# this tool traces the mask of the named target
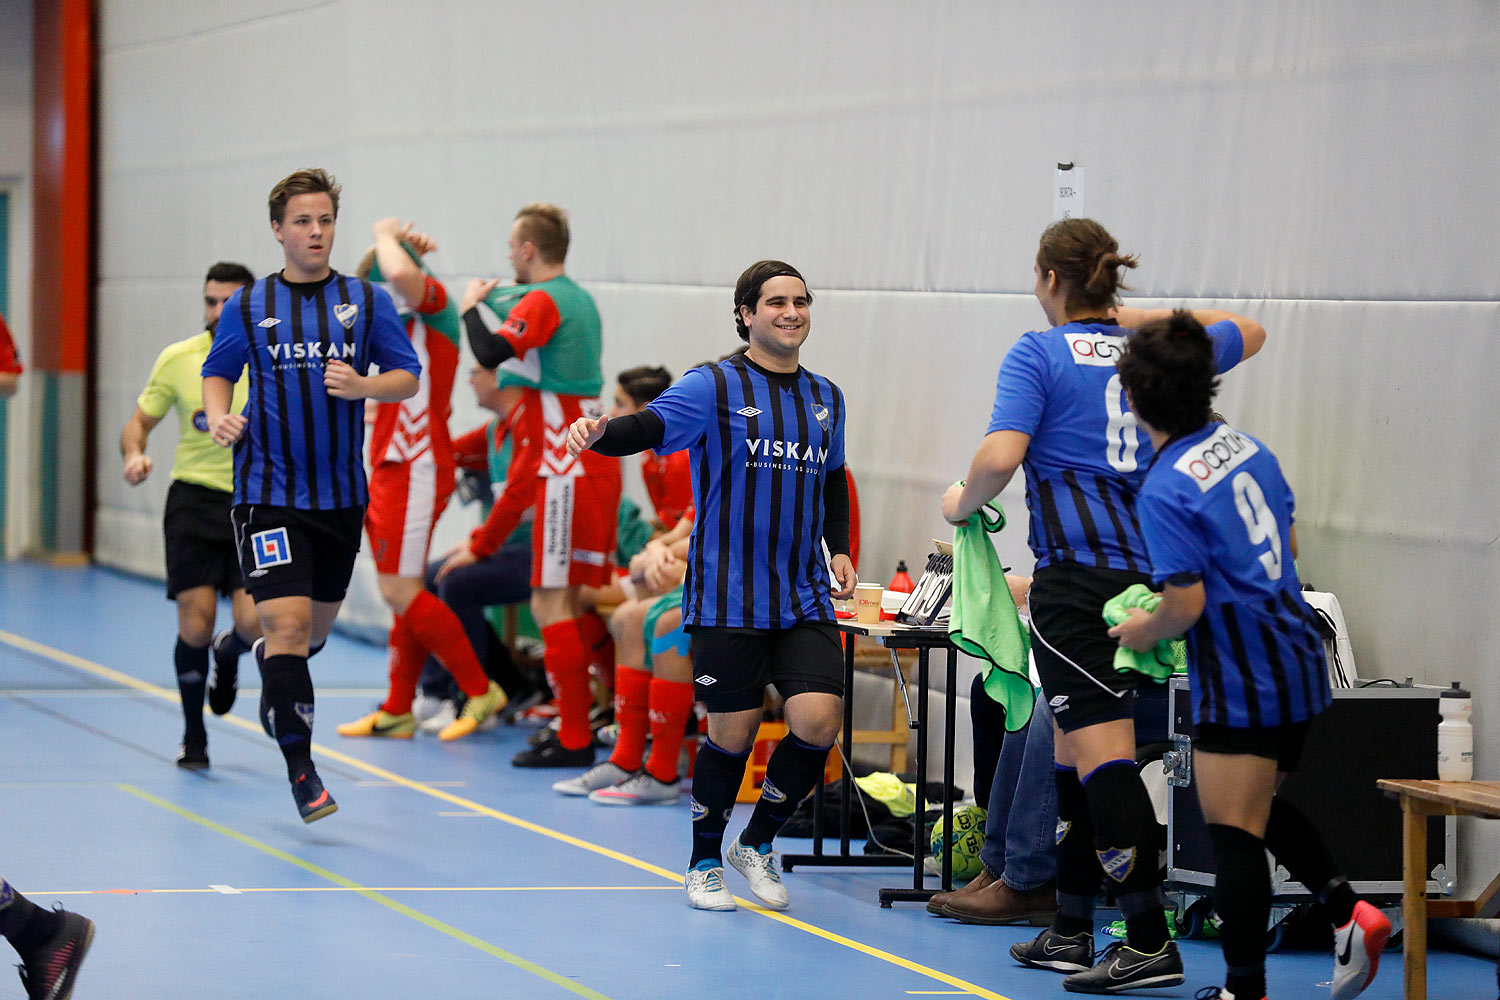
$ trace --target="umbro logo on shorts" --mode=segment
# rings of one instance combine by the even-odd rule
[[[282,321],[278,318],[272,317],[267,317],[260,322],[257,326],[265,329],[269,329],[277,325]]]
[[[272,529],[256,533],[251,536],[252,550],[257,571],[263,571],[271,567],[288,564],[293,562],[285,526]]]
[[[1049,700],[1048,704],[1054,712],[1066,710],[1068,699],[1068,695],[1058,695]]]
[[[706,674],[694,679],[697,684],[704,686],[710,686],[716,683],[716,678]]]
[[[737,414],[748,418],[760,415],[762,411],[752,406],[747,406],[737,411]]]

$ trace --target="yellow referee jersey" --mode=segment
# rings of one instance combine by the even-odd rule
[[[212,443],[203,407],[201,370],[213,338],[206,330],[198,335],[170,345],[163,350],[155,361],[146,386],[136,402],[142,412],[159,421],[173,406],[177,410],[180,434],[171,469],[171,478],[226,492],[233,491],[233,451]],[[248,380],[242,376],[234,388],[230,413],[242,412],[247,402]]]

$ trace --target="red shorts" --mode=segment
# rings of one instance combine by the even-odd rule
[[[621,484],[619,460],[587,452],[582,457],[583,475],[540,477],[532,532],[533,544],[532,589],[578,586],[604,587],[614,580],[613,559],[616,541]]]
[[[365,517],[365,528],[370,541],[377,573],[421,579],[425,573],[433,528],[444,510],[454,487],[453,469],[420,462],[414,463],[383,462],[374,469],[369,478],[369,502]]]

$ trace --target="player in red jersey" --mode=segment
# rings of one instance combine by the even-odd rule
[[[460,715],[439,734],[444,741],[464,737],[507,701],[504,691],[487,677],[457,617],[438,597],[424,589],[423,580],[432,532],[451,495],[455,481],[453,448],[446,429],[459,354],[459,321],[443,284],[424,269],[420,259],[437,248],[431,238],[392,217],[374,223],[375,242],[360,264],[359,276],[388,283],[422,366],[419,393],[403,401],[377,404],[370,444],[370,500],[364,524],[371,543],[380,591],[395,616],[389,637],[390,681],[387,698],[374,712],[337,728],[342,736],[410,738],[416,730],[411,708],[422,666],[429,652],[452,674],[468,700]]]

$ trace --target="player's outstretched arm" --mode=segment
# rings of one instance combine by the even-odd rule
[[[580,417],[570,427],[567,445],[569,454],[574,457],[589,449],[602,438],[609,419],[607,414],[595,419]]]
[[[1226,310],[1208,309],[1194,309],[1189,311],[1198,322],[1206,327],[1225,320],[1233,321],[1240,332],[1243,348],[1241,360],[1249,359],[1263,347],[1266,339],[1266,332],[1263,326],[1255,320]],[[1176,310],[1169,308],[1149,309],[1119,305],[1112,312],[1113,317],[1124,328],[1137,329],[1146,322],[1170,318]]]

